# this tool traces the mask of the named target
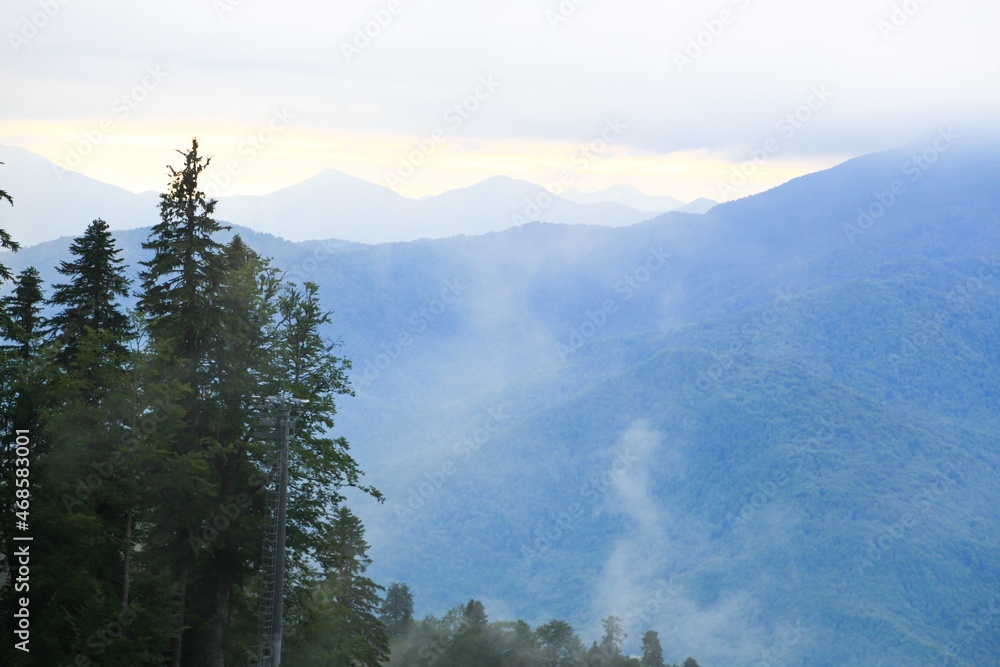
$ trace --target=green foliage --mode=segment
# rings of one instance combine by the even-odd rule
[[[343,487],[352,485],[380,499],[378,491],[361,483],[362,474],[345,439],[331,436],[338,397],[351,394],[346,381],[347,361],[336,356],[321,332],[332,320],[320,306],[317,286],[285,286],[278,271],[237,236],[224,244],[216,237],[227,229],[212,219],[215,204],[198,189],[199,178],[209,163],[194,141],[160,201],[161,220],[143,246],[151,257],[142,264],[137,318],[131,322],[121,302],[129,297],[124,262],[105,221],[95,220],[70,247],[71,259],[58,264],[59,282],[49,303],[55,314],[46,321],[40,273],[31,267],[19,274],[12,294],[3,300],[3,426],[3,499],[11,499],[13,429],[31,429],[35,540],[62,548],[41,553],[32,562],[34,631],[46,641],[31,653],[44,664],[212,665],[218,667],[248,663],[257,652],[256,615],[262,591],[258,575],[266,515],[262,489],[268,482],[264,465],[271,442],[255,439],[258,419],[251,397],[286,392],[310,401],[296,423],[290,465],[286,598],[287,665],[380,665],[388,655],[388,635],[378,615],[381,588],[365,575],[370,562],[361,521],[344,505]],[[19,658],[6,645],[0,655],[6,665]],[[11,542],[7,511],[2,531],[5,547]]]
[[[472,667],[476,665],[492,665],[499,667],[665,667],[656,631],[647,631],[644,637],[644,654],[651,662],[622,654],[617,643],[625,636],[617,617],[609,616],[604,621],[605,639],[603,648],[595,641],[589,650],[584,650],[580,638],[570,624],[556,618],[533,630],[525,621],[490,621],[481,601],[474,599],[463,605],[453,608],[441,619],[429,615],[418,623],[412,624],[407,631],[391,637],[391,655],[385,667]]]
[[[397,582],[389,585],[380,610],[380,618],[384,625],[390,638],[396,637],[409,631],[414,621],[413,616],[413,598],[408,586]]]
[[[20,247],[4,229],[0,228],[0,249],[15,251],[19,250]],[[12,274],[8,268],[0,263],[0,285],[12,278]],[[0,188],[0,202],[6,200],[9,204],[13,205],[13,198],[5,191]],[[2,326],[3,322],[0,322],[0,326]]]
[[[58,358],[62,364],[73,362],[78,355],[81,341],[88,331],[97,332],[105,339],[107,356],[120,363],[126,354],[127,344],[131,336],[129,319],[116,301],[128,295],[129,282],[124,273],[123,260],[120,256],[120,249],[116,248],[107,223],[99,219],[90,224],[83,236],[73,241],[69,251],[76,259],[61,262],[57,271],[72,282],[54,285],[50,303],[61,309],[50,320],[49,325],[55,333],[55,343],[61,347]]]
[[[328,527],[327,540],[337,556],[320,581],[299,588],[300,602],[293,607],[293,618],[289,619],[287,643],[283,651],[282,663],[290,666],[329,665],[336,667],[350,667],[356,665],[379,667],[389,657],[389,638],[385,626],[376,613],[382,601],[379,595],[381,588],[364,575],[370,561],[366,555],[368,546],[364,541],[362,523],[345,507],[340,507],[333,524]]]
[[[540,649],[540,666],[545,667],[568,667],[579,663],[584,654],[583,646],[579,637],[568,623],[561,620],[555,619],[537,628],[535,632]]]
[[[662,648],[658,633],[652,630],[647,630],[642,637],[642,654],[641,661],[642,667],[665,667]]]
[[[622,643],[627,636],[621,624],[621,619],[613,615],[611,615],[602,620],[602,625],[604,632],[600,647],[604,654],[614,656],[620,655]]]

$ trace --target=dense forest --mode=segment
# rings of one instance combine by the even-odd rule
[[[263,601],[259,574],[267,515],[268,441],[257,438],[261,417],[252,397],[285,394],[310,401],[297,416],[291,453],[285,597],[285,664],[309,664],[318,642],[333,637],[343,656],[324,652],[324,664],[377,663],[387,656],[387,634],[378,618],[379,588],[365,576],[367,557],[362,524],[345,505],[340,491],[350,485],[379,498],[379,491],[366,485],[344,439],[330,437],[338,397],[349,393],[346,363],[318,331],[331,317],[320,308],[316,284],[291,284],[237,236],[223,246],[214,237],[225,228],[213,219],[214,203],[199,188],[199,177],[208,164],[194,140],[160,199],[160,219],[144,247],[152,253],[137,285],[131,285],[107,223],[95,219],[71,247],[73,259],[58,266],[63,283],[43,286],[36,268],[0,274],[14,285],[2,302],[2,462],[3,540],[8,581],[2,592],[5,610],[27,598],[30,618],[18,621],[22,643],[4,642],[0,661],[7,665],[252,665],[258,650],[257,609]],[[121,306],[132,289],[138,301],[134,313]],[[18,250],[6,232],[0,236],[4,249]],[[19,577],[17,567],[28,561],[29,576]],[[1,195],[11,205],[16,193]]]
[[[391,656],[388,667],[551,667],[668,667],[657,631],[647,630],[642,636],[642,657],[626,656],[621,649],[627,635],[621,618],[609,614],[602,622],[603,634],[599,642],[595,640],[587,649],[569,622],[555,619],[533,629],[523,621],[506,621],[490,622],[482,602],[474,599],[450,610],[441,618],[429,616],[418,622],[413,618],[413,598],[406,584],[394,583],[388,587],[380,615],[390,636]],[[688,656],[679,667],[698,667],[698,661]]]
[[[260,648],[259,611],[268,599],[261,579],[263,538],[270,520],[266,498],[273,477],[257,396],[288,395],[308,401],[295,419],[290,462],[283,665],[369,665],[665,666],[657,632],[644,633],[642,659],[623,656],[621,619],[605,617],[603,638],[586,649],[570,624],[556,619],[533,630],[525,622],[491,622],[476,599],[437,618],[414,621],[412,596],[402,583],[384,589],[366,576],[369,561],[362,523],[346,505],[342,490],[351,486],[381,501],[381,492],[366,483],[345,439],[331,437],[338,397],[350,394],[349,363],[319,331],[333,316],[322,309],[316,283],[293,284],[237,235],[224,245],[215,237],[227,228],[214,219],[215,204],[199,187],[199,178],[211,161],[199,154],[195,139],[178,169],[169,166],[170,183],[160,199],[160,220],[143,246],[151,255],[133,286],[106,221],[94,220],[70,248],[72,259],[57,266],[63,282],[45,286],[36,267],[14,274],[0,264],[6,295],[0,302],[2,451],[3,565],[1,594],[5,608],[29,610],[14,620],[0,654],[4,665],[256,665]],[[0,230],[0,247],[17,252],[17,242]],[[0,190],[0,200],[14,205],[13,195]],[[131,296],[137,300],[134,311],[122,305]]]

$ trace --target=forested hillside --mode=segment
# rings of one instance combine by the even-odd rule
[[[1000,321],[1000,149],[988,140],[933,134],[895,151],[866,156],[698,215],[670,214],[622,229],[535,223],[489,235],[368,246],[337,241],[292,243],[240,228],[215,234],[223,254],[237,251],[273,258],[275,307],[289,300],[332,319],[312,317],[313,331],[340,344],[327,359],[339,370],[325,388],[338,399],[334,430],[317,415],[312,438],[330,437],[340,466],[343,434],[365,478],[328,477],[364,526],[371,566],[355,573],[359,581],[406,581],[416,602],[414,633],[455,638],[467,627],[483,627],[490,651],[512,651],[519,640],[539,651],[542,627],[558,618],[580,637],[600,641],[609,615],[622,620],[621,655],[642,656],[645,632],[657,631],[667,664],[694,655],[705,667],[771,663],[817,665],[994,664],[1000,648],[996,611],[1000,586],[1000,492],[997,488]],[[42,288],[68,280],[53,268],[74,258],[65,240],[2,255],[16,273],[37,265]],[[133,290],[141,293],[155,229],[115,233]],[[276,383],[294,364],[262,341],[262,373],[218,342],[220,361],[257,381]],[[189,488],[179,480],[221,479],[212,467],[193,467],[169,484],[217,500],[215,486]],[[137,386],[169,392],[169,382],[142,383],[157,366],[134,360]],[[386,497],[383,505],[349,486],[369,482]],[[165,423],[147,437],[187,441]],[[270,320],[266,342],[282,331],[280,307]],[[29,317],[55,317],[61,307],[41,304]],[[478,608],[453,605],[472,598],[490,614],[480,623]],[[24,276],[21,300],[29,303],[33,277]],[[119,299],[144,317],[143,299]],[[405,641],[393,635],[393,665]],[[153,463],[179,451],[154,449]],[[220,441],[210,430],[201,440],[215,448]],[[182,394],[169,405],[197,405]],[[279,283],[299,284],[294,299]],[[209,397],[229,389],[205,385]]]

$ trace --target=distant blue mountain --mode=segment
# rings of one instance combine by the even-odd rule
[[[996,608],[1000,598],[1000,410],[1000,144],[941,131],[896,150],[865,156],[757,195],[716,206],[703,215],[672,213],[622,228],[536,223],[478,236],[371,245],[336,242],[291,243],[265,234],[237,230],[295,280],[316,280],[335,321],[330,331],[352,362],[356,397],[341,401],[339,424],[371,482],[387,494],[385,505],[355,500],[368,531],[376,578],[409,583],[421,614],[479,598],[494,618],[522,618],[533,624],[562,617],[590,637],[603,614],[623,617],[632,651],[646,628],[658,629],[668,660],[696,654],[703,665],[993,665],[1000,653]],[[38,266],[49,281],[68,244],[62,240],[0,257],[9,267]],[[133,268],[148,229],[118,233]]]
[[[354,242],[375,243],[480,234],[512,228],[529,221],[622,226],[653,218],[661,209],[642,211],[618,202],[602,200],[585,204],[554,196],[537,184],[497,175],[480,183],[417,200],[406,198],[385,187],[329,168],[301,183],[261,196],[220,194],[216,214],[220,219],[291,240],[336,239]],[[19,147],[0,146],[4,189],[16,197],[17,207],[0,209],[0,222],[23,244],[35,244],[63,236],[81,234],[91,220],[101,215],[113,229],[130,229],[156,224],[158,193],[135,194],[66,169]]]

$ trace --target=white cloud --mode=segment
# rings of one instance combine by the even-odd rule
[[[420,138],[438,126],[442,111],[485,74],[502,81],[502,90],[455,136],[474,141],[580,142],[611,114],[627,119],[631,128],[621,141],[629,150],[664,158],[676,150],[703,150],[716,154],[754,145],[773,131],[774,120],[795,106],[813,85],[826,84],[837,90],[837,100],[781,150],[784,160],[831,164],[836,158],[893,147],[941,123],[992,116],[1000,104],[1000,89],[992,85],[1000,46],[990,32],[1000,18],[1000,6],[990,0],[804,3],[793,0],[715,0],[709,3],[663,3],[655,0],[585,1],[553,30],[545,14],[560,3],[513,0],[503,5],[465,0],[400,0],[388,23],[389,0],[333,5],[307,0],[276,5],[255,0],[151,0],[138,5],[121,0],[67,1],[54,16],[36,21],[38,0],[15,0],[7,8],[0,62],[8,73],[0,114],[5,122],[53,120],[65,135],[102,117],[121,90],[131,87],[147,65],[160,65],[171,74],[170,81],[132,118],[137,134],[169,126],[191,136],[208,123],[253,124],[276,105],[296,109],[299,124],[318,135],[349,132]],[[371,24],[369,43],[348,63],[340,48]],[[693,38],[705,44],[691,65],[679,72],[674,58]],[[5,134],[0,140],[31,148],[47,137]],[[25,22],[45,23],[24,41]],[[216,11],[219,1],[235,7],[221,19]],[[148,153],[145,160],[163,166],[163,155]],[[880,21],[900,23],[886,36]],[[618,180],[637,182],[635,173],[621,173]],[[724,10],[732,20],[719,29]],[[695,197],[710,194],[690,187]]]

